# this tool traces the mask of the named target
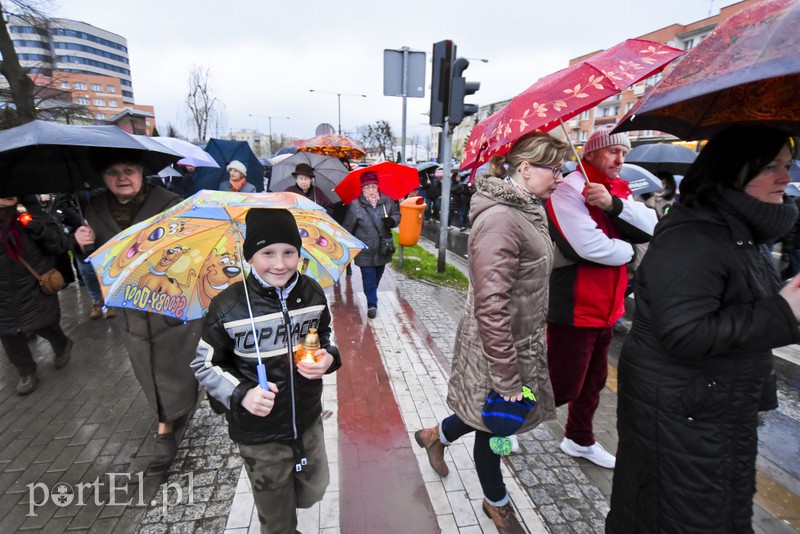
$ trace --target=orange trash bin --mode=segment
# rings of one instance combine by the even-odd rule
[[[402,201],[399,205],[401,219],[399,225],[398,243],[402,246],[412,246],[417,243],[421,235],[423,225],[424,211],[426,207],[423,197],[419,196],[415,196]]]

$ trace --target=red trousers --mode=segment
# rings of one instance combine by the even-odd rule
[[[608,351],[613,333],[612,327],[602,328],[594,328],[548,323],[547,331],[548,367],[553,388],[556,406],[569,403],[568,416],[564,435],[582,447],[595,444],[592,421],[599,402],[600,393],[605,385],[608,372]]]

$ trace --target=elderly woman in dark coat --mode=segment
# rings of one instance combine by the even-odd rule
[[[790,180],[788,172],[793,156],[787,134],[763,127],[734,127],[716,135],[700,154],[683,181],[681,200],[659,224],[636,276],[636,306],[633,327],[624,344],[619,365],[618,453],[606,533],[664,532],[752,533],[752,499],[754,494],[758,412],[778,406],[771,348],[800,342],[800,276],[783,287],[766,244],[785,234],[798,216],[794,203],[783,203],[783,193]]]
[[[155,454],[149,469],[154,472],[167,470],[178,450],[173,424],[189,415],[197,402],[198,384],[190,367],[202,330],[202,320],[185,322],[158,314],[121,308],[122,339],[127,348],[132,366],[158,423]],[[76,229],[75,240],[83,247],[99,247],[121,231],[182,201],[179,196],[163,188],[153,187],[143,180],[143,166],[135,153],[122,152],[117,155],[104,157],[97,166],[109,191],[92,199],[86,213],[87,225]]]
[[[399,208],[396,202],[390,197],[381,193],[378,186],[378,178],[376,173],[368,171],[362,174],[360,178],[362,190],[361,196],[350,204],[343,225],[348,231],[367,245],[368,249],[363,251],[356,257],[355,262],[360,269],[368,307],[368,318],[376,318],[378,304],[377,289],[385,269],[385,265],[391,261],[393,253],[381,249],[381,237],[391,238],[391,229],[399,224],[400,219]]]
[[[285,191],[302,195],[321,206],[330,214],[332,214],[332,202],[318,186],[314,185],[313,181],[315,177],[314,170],[308,163],[301,163],[296,166],[295,171],[291,173],[296,182],[295,185],[289,186]]]
[[[70,359],[72,343],[65,335],[60,326],[60,307],[57,295],[46,295],[41,291],[38,281],[20,260],[26,261],[38,274],[43,274],[56,266],[56,255],[66,252],[69,240],[57,223],[47,216],[37,204],[28,206],[30,219],[19,217],[17,197],[0,198],[0,296],[0,340],[8,358],[17,369],[20,376],[17,386],[18,394],[25,395],[34,391],[38,383],[37,366],[29,347],[27,336],[31,334],[39,335],[49,341],[55,353],[54,367],[63,368]]]

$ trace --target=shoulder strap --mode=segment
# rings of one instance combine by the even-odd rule
[[[32,267],[19,253],[17,259],[37,280],[41,282],[42,278]],[[0,232],[0,243],[5,240]]]
[[[385,237],[378,226],[374,219],[374,218],[371,213],[368,212],[368,217],[371,222],[376,229],[380,237]],[[384,209],[385,211],[385,207],[384,205]]]

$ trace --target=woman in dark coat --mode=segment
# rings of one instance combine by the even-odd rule
[[[735,127],[719,133],[703,150],[683,180],[681,200],[656,227],[655,235],[637,272],[635,293],[637,297],[633,327],[624,344],[619,365],[618,433],[619,445],[606,533],[676,532],[751,533],[752,499],[754,494],[758,412],[778,406],[771,349],[800,341],[800,276],[783,288],[767,245],[786,233],[798,215],[793,203],[783,204],[783,193],[790,180],[788,169],[793,157],[787,134],[763,127]]]
[[[350,204],[343,224],[344,228],[367,245],[368,249],[362,251],[355,259],[355,264],[360,267],[368,308],[368,318],[375,318],[377,314],[378,297],[377,290],[387,263],[391,261],[393,252],[381,251],[381,237],[391,238],[391,229],[399,224],[400,219],[399,208],[396,202],[390,197],[381,193],[378,187],[378,178],[376,173],[368,171],[362,174],[360,178],[362,190],[361,196]]]
[[[173,424],[190,414],[197,402],[198,384],[190,367],[202,330],[202,320],[185,322],[158,314],[122,308],[120,314],[121,338],[127,349],[133,369],[158,423],[155,454],[150,466],[150,471],[159,472],[168,469],[178,449]],[[124,229],[161,212],[181,201],[180,197],[164,188],[153,187],[142,179],[143,164],[129,151],[113,156],[105,156],[96,164],[109,191],[92,199],[86,213],[87,225],[76,229],[75,240],[83,247],[99,247]]]
[[[28,205],[28,214],[33,218],[19,217],[17,197],[0,198],[0,293],[0,340],[8,358],[17,369],[20,376],[17,386],[18,394],[25,395],[34,391],[38,383],[37,366],[28,344],[28,335],[35,334],[47,339],[52,346],[55,354],[54,367],[63,368],[69,361],[73,343],[65,335],[60,326],[60,307],[57,295],[45,295],[39,287],[39,282],[19,259],[23,259],[39,274],[43,274],[56,266],[56,256],[68,250],[68,238],[57,223],[45,214],[38,205]]]

